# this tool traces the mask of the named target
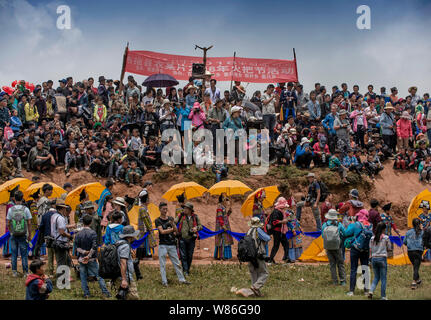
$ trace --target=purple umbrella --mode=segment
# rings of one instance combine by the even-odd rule
[[[167,74],[163,74],[159,73],[160,74],[154,74],[148,77],[142,84],[143,86],[148,87],[154,88],[169,87],[175,86],[179,84],[179,83],[176,79],[171,76]]]

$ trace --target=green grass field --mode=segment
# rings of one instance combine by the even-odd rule
[[[245,299],[230,292],[231,287],[241,288],[250,286],[249,274],[247,265],[226,265],[218,264],[194,266],[188,280],[193,283],[189,286],[179,284],[172,266],[168,267],[169,288],[165,288],[161,286],[160,274],[157,266],[146,266],[141,264],[141,269],[144,279],[139,281],[138,288],[141,299],[150,300],[167,300],[171,299],[188,300],[213,299]],[[356,289],[355,296],[347,297],[348,286],[336,286],[331,283],[328,265],[269,265],[270,275],[268,280],[262,291],[264,297],[259,299],[308,300],[367,300],[361,290]],[[421,266],[422,285],[416,290],[410,290],[412,271],[412,266],[389,266],[388,273],[387,298],[392,300],[431,299],[431,266]],[[0,273],[0,300],[17,300],[24,299],[25,295],[24,278],[11,278],[11,271],[1,266]],[[50,300],[78,300],[83,298],[79,280],[73,282],[71,290],[63,290],[55,289],[50,296]],[[91,282],[90,289],[95,300],[102,298],[97,282]],[[375,298],[380,299],[380,284],[375,293]],[[349,275],[350,270],[347,265],[346,271]]]

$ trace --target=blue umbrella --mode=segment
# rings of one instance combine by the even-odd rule
[[[159,73],[160,74],[154,74],[148,77],[142,84],[143,86],[148,87],[154,88],[169,87],[175,86],[179,84],[179,83],[176,79],[171,76],[167,74],[163,74]]]

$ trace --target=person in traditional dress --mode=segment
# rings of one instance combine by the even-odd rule
[[[254,203],[252,211],[253,211],[253,216],[251,217],[258,217],[260,220],[262,224],[264,224],[267,217],[263,206],[263,202],[266,197],[265,190],[261,190],[255,194]],[[268,256],[268,243],[266,242],[265,244],[266,256]]]
[[[143,243],[137,250],[137,257],[140,261],[143,258],[151,258],[154,252],[154,249],[157,245],[153,229],[150,215],[147,206],[149,202],[149,193],[145,189],[140,192],[139,197],[139,205],[140,207],[138,217],[138,229],[140,232],[138,239],[142,239],[148,231],[148,234]]]
[[[293,263],[299,259],[302,254],[303,248],[302,246],[303,238],[302,230],[299,222],[294,215],[292,211],[288,210],[288,215],[287,220],[288,218],[287,226],[289,231],[292,232],[292,237],[288,241],[288,254],[289,258],[288,258],[287,262]]]
[[[392,230],[394,230],[396,234],[400,237],[402,237],[401,236],[396,226],[393,221],[393,219],[390,213],[392,203],[388,203],[383,206],[382,207],[383,212],[380,214],[381,220],[386,226],[384,233],[384,234],[388,236],[392,236]],[[388,259],[393,257],[393,247],[388,250],[388,256],[387,254]]]
[[[430,205],[429,201],[423,199],[419,206],[420,209],[421,207],[423,212],[418,217],[421,222],[422,228],[424,230],[429,227],[430,227],[431,223],[431,218]],[[431,250],[429,249],[428,249],[423,257],[423,261],[431,261]]]
[[[84,212],[84,211],[83,207],[85,203],[89,201],[89,197],[85,190],[86,189],[83,189],[80,194],[79,199],[80,202],[75,209],[74,218],[75,224],[82,223],[82,219]]]
[[[214,258],[218,260],[224,260],[232,258],[232,252],[231,247],[233,243],[233,237],[225,231],[231,231],[230,225],[229,218],[232,212],[230,204],[230,200],[224,192],[219,197],[219,201],[216,213],[216,227],[215,231],[225,230],[221,233],[215,236],[215,247]]]
[[[185,198],[185,194],[183,193],[175,197],[177,198],[177,202],[175,210],[175,218],[182,215],[181,214],[184,212],[184,204],[186,199]]]

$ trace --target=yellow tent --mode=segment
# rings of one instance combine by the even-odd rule
[[[327,262],[329,261],[326,255],[326,253],[323,246],[323,240],[322,236],[320,236],[314,240],[313,241],[310,245],[302,254],[299,259],[299,260],[304,261],[310,260],[320,262]]]
[[[30,195],[37,191],[37,190],[42,188],[45,183],[50,184],[53,188],[53,192],[50,198],[60,198],[63,194],[67,193],[64,189],[54,183],[50,182],[39,182],[41,183],[36,183],[31,185],[23,192],[24,194],[24,199],[27,200],[29,199]],[[41,191],[41,196],[43,196],[42,190]]]
[[[136,230],[138,227],[138,218],[140,206],[134,206],[128,213],[130,224],[134,226]],[[160,215],[159,207],[152,203],[149,203],[147,207],[150,215],[153,227],[154,229],[155,227],[155,221]]]
[[[1,185],[0,186],[0,204],[4,204],[8,202],[10,198],[10,191],[16,187],[17,186],[19,186],[19,190],[23,192],[33,183],[31,180],[24,178],[16,178],[6,182]]]
[[[422,213],[422,209],[418,208],[422,200],[426,200],[430,202],[431,204],[431,192],[427,189],[425,189],[414,198],[411,202],[408,209],[408,227],[411,228],[412,226],[412,220],[417,217]]]

